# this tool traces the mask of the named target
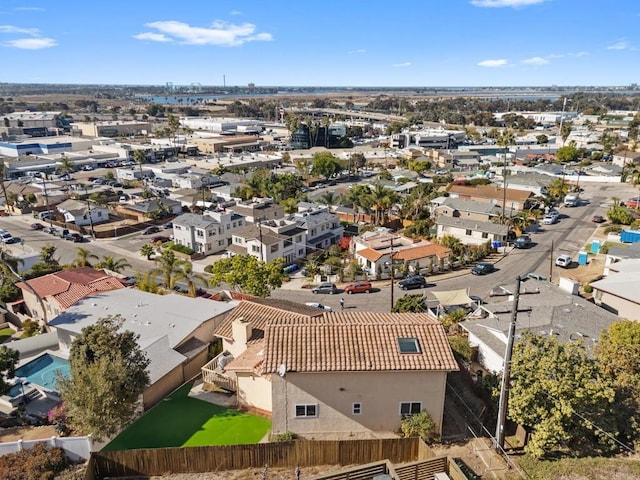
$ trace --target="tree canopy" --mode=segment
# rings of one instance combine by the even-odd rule
[[[124,320],[119,316],[110,316],[99,320],[93,325],[84,328],[72,343],[69,358],[71,370],[70,378],[58,378],[58,388],[66,408],[71,427],[78,433],[86,434],[91,433],[98,439],[108,437],[119,432],[131,419],[140,396],[150,381],[147,369],[149,361],[137,342],[139,336],[130,331],[123,330]]]
[[[338,159],[331,153],[326,151],[314,153],[312,161],[312,168],[311,173],[315,176],[321,176],[327,179],[341,170],[342,166]]]
[[[269,296],[272,289],[279,288],[282,284],[286,276],[283,272],[284,260],[279,258],[267,263],[256,258],[250,255],[236,255],[232,257],[219,260],[214,263],[211,268],[211,272],[212,276],[209,281],[212,286],[217,286],[222,283],[226,283],[236,289],[255,296],[264,297]]]
[[[9,348],[5,346],[0,346],[0,395],[3,395],[7,393],[11,387],[11,384],[6,381],[15,377],[15,367],[18,362],[19,356],[18,351]]]

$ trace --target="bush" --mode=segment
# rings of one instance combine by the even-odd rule
[[[402,420],[400,429],[403,436],[406,437],[419,437],[424,441],[429,443],[436,440],[437,436],[435,429],[435,424],[429,413],[424,411],[414,415],[407,416]]]
[[[58,447],[50,448],[44,443],[37,443],[30,449],[8,454],[0,457],[0,478],[7,480],[53,480],[57,474],[63,470],[68,466],[69,462],[62,448]]]
[[[593,287],[591,285],[587,284],[588,285],[585,285],[583,289],[585,293],[589,294],[593,292]]]
[[[207,265],[204,267],[204,271],[207,273],[211,274],[213,269],[213,265]]]
[[[284,432],[275,434],[272,434],[270,440],[272,442],[283,442],[295,440],[297,436],[294,432],[288,431]]]
[[[194,250],[184,245],[177,244],[173,244],[170,248],[171,248],[171,250],[179,252],[188,255],[192,255],[194,252]]]
[[[26,319],[22,324],[23,332],[24,330],[23,336],[24,338],[31,337],[35,335],[39,332],[40,328],[38,322],[32,319]]]
[[[456,355],[465,360],[468,361],[471,359],[472,350],[467,338],[462,336],[457,335],[455,336],[449,336],[449,342],[452,349]]]

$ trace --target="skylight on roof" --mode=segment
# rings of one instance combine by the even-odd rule
[[[398,342],[400,353],[421,353],[420,345],[417,338],[398,338]]]

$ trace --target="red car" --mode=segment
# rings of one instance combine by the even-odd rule
[[[636,209],[640,208],[640,197],[633,197],[635,198],[631,198],[626,202],[626,206],[630,208]]]
[[[166,236],[155,236],[151,238],[151,243],[162,243],[169,242],[170,240],[170,238]]]
[[[348,294],[359,293],[370,293],[372,289],[372,284],[369,282],[360,281],[347,285],[343,291]]]
[[[30,227],[31,230],[42,230],[44,229],[44,225],[40,223],[36,222],[31,224]]]

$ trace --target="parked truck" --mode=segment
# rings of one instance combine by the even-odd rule
[[[578,206],[579,202],[579,195],[576,193],[569,193],[571,194],[567,194],[564,198],[563,204],[567,207],[571,207]]]

